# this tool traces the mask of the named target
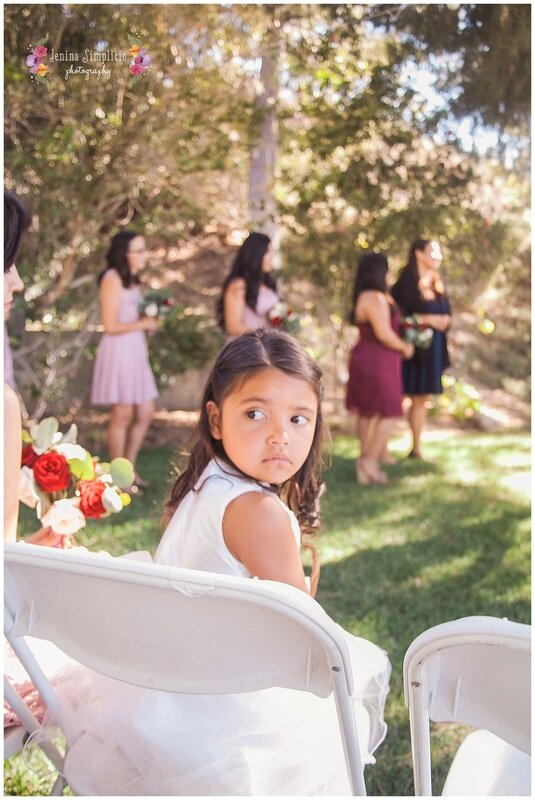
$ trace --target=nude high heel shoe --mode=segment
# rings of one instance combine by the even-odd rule
[[[362,476],[366,482],[364,485],[369,484],[384,485],[388,483],[388,477],[378,466],[374,466],[369,460],[359,459],[358,464]]]
[[[359,459],[357,459],[356,464],[356,480],[359,485],[369,485],[371,482],[367,472],[366,472]]]

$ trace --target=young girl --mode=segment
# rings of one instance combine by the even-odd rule
[[[156,552],[156,562],[233,575],[282,581],[308,591],[299,552],[301,532],[317,527],[319,482],[317,472],[322,434],[320,370],[292,337],[274,332],[256,331],[229,342],[217,357],[205,390],[196,440],[186,471],[176,479],[168,505],[173,515]],[[180,695],[125,686],[95,675],[91,682],[91,702],[80,703],[73,711],[74,738],[83,733],[68,754],[65,772],[79,794],[185,795],[317,795],[350,794],[333,697],[322,699],[305,693],[279,689],[220,696]],[[354,701],[363,763],[373,763],[372,754],[386,734],[383,712],[391,666],[385,653],[370,642],[346,634],[358,683]]]

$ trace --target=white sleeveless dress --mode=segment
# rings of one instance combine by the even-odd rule
[[[350,795],[333,696],[324,699],[299,691],[276,689],[229,695],[182,695],[128,686],[79,667],[60,688],[63,699],[71,705],[70,749],[65,764],[65,776],[77,794],[96,795],[190,795]],[[169,523],[155,555],[155,562],[251,578],[245,567],[228,550],[223,539],[222,522],[227,505],[238,496],[248,492],[269,492],[268,488],[234,473],[229,465],[212,460],[191,492],[185,497]],[[390,664],[385,652],[366,640],[347,634],[352,660],[358,667],[355,706],[363,763],[375,763],[372,754],[387,734],[382,712],[389,688]],[[301,538],[295,515],[279,500],[289,515],[297,546]]]

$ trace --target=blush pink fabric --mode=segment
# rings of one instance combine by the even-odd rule
[[[91,404],[98,405],[130,404],[139,405],[156,398],[158,392],[149,361],[146,334],[142,331],[131,331],[119,334],[104,334],[99,345],[94,367],[91,396]],[[139,305],[142,299],[142,294],[139,286],[133,286],[127,289],[123,288],[117,321],[124,323],[132,323],[139,319]]]

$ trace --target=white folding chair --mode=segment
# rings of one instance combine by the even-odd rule
[[[478,729],[467,737],[457,752],[442,793],[456,796],[479,795],[530,794],[531,732],[530,728],[531,626],[487,616],[472,616],[438,625],[424,632],[413,641],[406,653],[403,666],[405,699],[409,709],[415,792],[416,796],[432,796],[430,722],[453,722]]]
[[[227,694],[279,687],[310,692],[322,698],[334,693],[348,776],[354,795],[366,795],[352,699],[353,677],[348,649],[342,631],[314,600],[296,588],[278,582],[253,580],[90,554],[18,543],[5,546],[5,597],[6,635],[60,726],[61,713],[55,692],[20,637],[29,636],[51,641],[73,659],[102,674],[138,686],[188,694]]]

